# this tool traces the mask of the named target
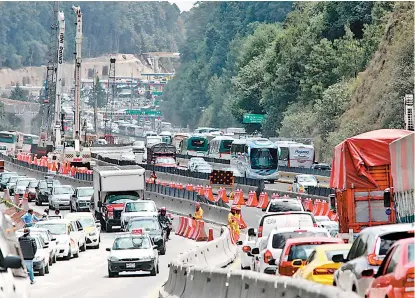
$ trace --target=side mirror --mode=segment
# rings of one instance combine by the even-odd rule
[[[56,241],[56,238],[51,238],[51,241]]]
[[[101,228],[101,223],[100,222],[96,222],[96,226],[99,228]]]
[[[6,269],[8,268],[13,269],[18,269],[22,267],[22,261],[20,257],[14,255],[10,255],[6,257],[5,257],[3,262],[5,270]]]
[[[111,248],[106,248],[106,251],[111,251]]]
[[[243,244],[243,241],[237,241],[236,244],[237,245],[239,246]]]
[[[362,277],[373,277],[375,274],[374,270],[370,268],[370,269],[363,270],[361,274]]]
[[[265,212],[266,212],[267,208],[262,208],[262,211]]]
[[[276,273],[277,269],[274,267],[267,267],[266,269],[265,267],[264,273],[270,275],[276,275]]]
[[[293,260],[291,264],[293,268],[294,267],[301,267],[302,265],[302,260],[300,259],[296,259],[294,260]]]
[[[391,197],[390,188],[386,188],[388,189],[385,189],[383,197],[384,197],[384,207],[386,208],[390,208],[391,206]]]
[[[157,245],[156,246],[158,247],[162,245],[163,244],[163,240],[161,239],[157,241],[156,242]]]
[[[50,245],[46,244],[45,243],[44,248],[49,248],[49,246]]]
[[[35,187],[35,190],[38,191],[39,189],[39,187]]]
[[[153,245],[153,249],[157,249],[159,247],[157,245]]]
[[[272,260],[269,260],[268,264],[270,265],[274,265],[275,267],[276,263],[276,260],[274,259],[270,259]]]
[[[83,231],[84,230],[81,226],[78,230],[79,231]]]
[[[249,228],[248,231],[248,236],[256,236],[256,229],[252,228]]]
[[[344,258],[343,254],[337,254],[332,256],[332,261],[336,263],[344,263],[348,261]]]
[[[259,253],[259,248],[254,248],[251,250],[251,254],[254,255],[258,255]]]

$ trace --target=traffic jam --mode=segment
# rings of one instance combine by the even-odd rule
[[[14,197],[27,200],[30,205],[28,211],[18,220],[22,222],[14,223],[16,237],[22,247],[23,255],[27,251],[25,245],[21,242],[23,238],[30,237],[34,239],[35,245],[32,267],[33,273],[37,276],[43,276],[52,272],[51,267],[58,261],[67,261],[77,258],[87,250],[104,249],[100,246],[102,229],[106,232],[115,231],[111,246],[104,248],[108,253],[108,278],[118,277],[122,272],[147,272],[152,276],[159,274],[159,255],[165,255],[172,225],[173,216],[163,207],[158,209],[154,201],[144,199],[144,176],[142,168],[138,167],[127,170],[122,170],[114,176],[114,171],[105,168],[99,173],[106,177],[105,189],[97,189],[96,197],[107,196],[103,208],[97,208],[101,214],[93,208],[98,205],[94,200],[95,187],[74,187],[62,184],[51,176],[47,176],[41,180],[20,175],[15,172],[0,172],[1,189]],[[126,192],[120,190],[114,185],[124,178],[124,183]],[[32,209],[40,210],[46,207],[40,215],[36,216]],[[29,269],[29,276],[32,283],[36,282]],[[139,177],[143,182],[139,183]],[[135,178],[135,183],[131,183]]]

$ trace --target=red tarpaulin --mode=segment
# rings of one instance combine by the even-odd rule
[[[389,165],[390,161],[389,144],[398,139],[406,136],[412,133],[412,131],[392,129],[382,129],[380,130],[372,131],[355,136],[347,139],[335,147],[331,173],[330,188],[343,189],[351,188],[353,183],[354,188],[367,188],[372,189],[378,187],[372,176],[367,172],[367,167]]]

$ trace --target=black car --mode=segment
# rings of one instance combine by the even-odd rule
[[[48,179],[46,180],[40,180],[36,188],[36,195],[35,204],[39,206],[40,206],[44,203],[48,203],[48,198],[54,186],[58,186],[61,185],[59,181],[55,180]]]
[[[319,163],[321,164],[313,164],[311,168],[317,170],[325,170],[329,171],[331,170],[331,166],[327,164]]]
[[[166,251],[166,233],[158,221],[157,217],[138,217],[130,220],[125,230],[129,232],[136,229],[141,229],[151,237],[155,245],[157,245],[157,249],[160,255],[165,255]]]

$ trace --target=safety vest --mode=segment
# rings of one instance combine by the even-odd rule
[[[229,213],[228,216],[228,224],[231,229],[235,231],[240,231],[239,226],[239,222],[237,218],[231,213]]]
[[[195,211],[194,216],[195,219],[198,220],[204,219],[203,218],[203,213],[204,213],[202,209],[203,208],[199,208],[199,210]]]

